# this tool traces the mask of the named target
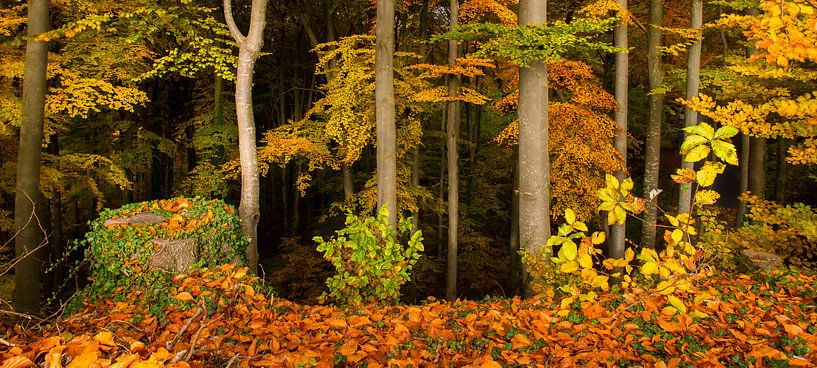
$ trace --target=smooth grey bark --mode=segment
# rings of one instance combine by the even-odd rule
[[[386,207],[389,213],[388,222],[390,226],[396,227],[398,210],[397,199],[396,134],[396,119],[393,76],[394,28],[394,0],[377,0],[376,27],[375,78],[375,91],[377,146],[377,181],[378,209]]]
[[[548,84],[547,67],[545,61],[535,61],[528,67],[520,68],[518,113],[519,129],[519,221],[520,245],[530,254],[538,254],[542,251],[544,259],[549,259],[552,250],[546,247],[550,234],[550,178],[548,120]],[[547,0],[519,0],[519,25],[544,25],[546,21]],[[530,293],[528,286],[532,280],[523,264],[523,280],[526,295]]]
[[[741,153],[739,165],[740,172],[739,175],[739,195],[747,191],[749,187],[749,157],[751,148],[750,137],[744,133],[741,136]],[[739,201],[738,203],[736,219],[736,227],[741,227],[745,219],[747,204],[745,201]]]
[[[650,0],[648,39],[647,51],[649,103],[649,118],[647,128],[647,132],[645,154],[644,197],[650,200],[650,194],[658,188],[660,161],[661,131],[663,120],[664,93],[653,93],[663,82],[663,74],[660,51],[662,32],[658,27],[662,27],[663,7],[663,0]],[[655,242],[657,214],[656,198],[648,201],[645,210],[641,242],[642,246],[649,248],[655,248]]]
[[[628,106],[629,86],[629,56],[627,50],[615,53],[615,97],[618,109],[615,113],[615,120],[618,127],[614,144],[622,159],[622,166],[625,169],[615,174],[619,181],[626,179],[627,159]],[[625,248],[625,235],[626,223],[611,225],[611,235],[609,241],[608,256],[612,258],[624,258]],[[628,49],[627,19],[619,21],[614,31],[614,45],[621,48]],[[618,5],[627,10],[627,0],[618,0]]]
[[[688,55],[686,99],[690,100],[698,95],[700,82],[700,61],[702,45],[702,39],[697,39],[690,47]],[[693,183],[688,184],[681,184],[679,192],[678,213],[689,213],[691,209],[692,195],[692,191]],[[702,26],[703,14],[703,0],[691,0],[691,29],[700,30]],[[690,127],[698,124],[698,113],[686,106],[685,111],[685,127]],[[681,168],[689,169],[693,169],[693,163],[685,161],[683,157],[681,159]],[[684,132],[684,138],[688,137],[688,133]]]
[[[17,162],[15,204],[15,256],[18,261],[15,266],[15,289],[13,297],[14,310],[19,313],[36,314],[40,313],[40,269],[42,263],[37,252],[42,246],[43,238],[39,220],[35,217],[36,205],[41,203],[40,180],[43,127],[47,81],[46,75],[48,43],[32,39],[49,30],[49,0],[29,0],[28,5],[28,23],[23,86],[23,106]]]
[[[342,178],[343,182],[344,198],[348,200],[354,197],[354,190],[352,177],[351,168],[346,165],[342,165]]]
[[[754,195],[762,199],[765,198],[766,171],[765,163],[766,157],[766,138],[761,138],[753,137],[750,139],[749,168],[748,190]]]
[[[458,142],[460,126],[460,101],[449,101],[447,105],[447,132],[448,199],[448,223],[446,289],[446,300],[453,301],[457,296],[457,286],[458,222],[459,192]],[[449,5],[450,15],[449,30],[453,30],[458,25],[458,0],[450,0]],[[458,94],[459,82],[458,76],[448,74],[448,98],[456,98]],[[448,65],[453,68],[456,64],[458,42],[452,38],[448,43]]]
[[[259,202],[260,190],[260,183],[257,156],[255,119],[253,113],[252,92],[253,76],[255,64],[260,55],[263,44],[263,34],[266,23],[266,9],[268,0],[252,0],[249,30],[246,35],[242,34],[234,20],[231,7],[231,0],[224,0],[224,11],[226,22],[231,34],[239,47],[238,63],[236,77],[236,89],[235,94],[239,144],[239,153],[241,169],[241,197],[239,207],[239,214],[242,230],[251,239],[246,253],[247,263],[251,272],[255,273],[258,263],[258,251],[257,228],[260,216]]]

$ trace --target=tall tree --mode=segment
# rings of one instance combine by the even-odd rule
[[[224,0],[224,13],[228,28],[239,47],[239,53],[236,78],[236,89],[235,96],[239,143],[239,153],[241,169],[241,197],[239,207],[239,214],[242,228],[245,234],[251,238],[246,254],[248,265],[254,273],[258,263],[258,251],[257,228],[260,216],[259,202],[260,190],[256,142],[256,130],[253,110],[252,93],[253,75],[256,61],[260,55],[263,44],[263,34],[266,23],[266,9],[268,0],[252,0],[249,30],[246,35],[242,34],[233,18],[231,0]]]
[[[629,88],[629,58],[628,51],[627,18],[622,18],[614,30],[614,46],[624,49],[615,53],[615,98],[618,108],[615,114],[615,120],[618,127],[615,146],[621,156],[623,170],[615,174],[620,183],[626,177],[627,159],[628,104]],[[612,225],[609,243],[609,258],[623,258],[625,251],[625,223]],[[617,0],[618,4],[623,10],[627,10],[627,0]]]
[[[654,248],[656,231],[657,211],[655,192],[658,188],[660,158],[661,132],[663,117],[664,93],[654,93],[663,82],[663,74],[660,49],[662,33],[663,0],[650,0],[648,39],[647,50],[648,74],[649,110],[645,155],[644,190],[644,196],[651,199],[647,204],[643,223],[641,245],[650,248]]]
[[[15,205],[15,226],[17,230],[15,241],[15,253],[18,260],[15,266],[15,280],[14,307],[17,312],[34,314],[39,313],[40,301],[40,270],[41,262],[37,257],[37,249],[41,247],[42,238],[38,220],[34,216],[36,210],[35,205],[41,204],[40,179],[44,113],[47,84],[46,73],[48,46],[47,42],[35,40],[37,36],[49,30],[49,0],[30,0],[28,7],[28,22],[24,77],[23,82],[23,106],[17,166]]]
[[[458,148],[457,144],[460,124],[460,103],[456,99],[459,86],[459,75],[448,74],[448,97],[452,99],[447,104],[447,145],[448,159],[447,163],[448,169],[448,244],[446,286],[446,298],[453,301],[457,295],[457,282],[458,226],[459,184],[458,155]],[[456,65],[458,43],[456,39],[449,39],[448,44],[448,66],[453,69]],[[449,28],[452,32],[458,23],[458,0],[450,0],[450,13]]]
[[[394,0],[377,0],[376,27],[375,78],[375,86],[377,159],[377,186],[378,208],[386,207],[389,212],[388,220],[391,227],[396,227],[398,210],[397,203],[396,127],[393,69],[394,37]]]
[[[548,121],[548,86],[547,67],[544,60],[533,61],[528,67],[520,68],[518,113],[519,129],[519,221],[520,245],[531,254],[543,254],[542,258],[548,260],[551,250],[545,247],[550,236],[550,177]],[[540,26],[546,23],[547,0],[520,0],[518,22],[520,26]],[[526,269],[523,273],[523,284],[529,285],[529,276]]]
[[[702,41],[702,34],[690,47],[688,55],[687,70],[687,80],[686,99],[690,100],[698,95],[700,82],[700,73]],[[687,213],[690,211],[692,196],[692,183],[688,184],[682,184],[679,192],[678,213]],[[703,14],[703,0],[691,0],[691,28],[700,31],[702,26]],[[698,113],[689,107],[685,107],[685,127],[690,127],[698,124]],[[681,164],[681,168],[693,169],[693,163],[685,161],[682,157]],[[684,132],[684,138],[689,134]]]

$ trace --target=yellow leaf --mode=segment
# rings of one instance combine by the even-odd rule
[[[574,211],[572,209],[568,208],[566,209],[565,210],[565,219],[567,223],[572,225],[576,220],[576,215]]]
[[[687,309],[685,305],[682,300],[673,295],[668,295],[668,300],[670,304],[683,314],[687,312]]]
[[[653,262],[645,262],[641,267],[641,273],[648,276],[651,275],[658,273],[658,268],[657,263]]]
[[[605,242],[606,238],[606,234],[603,232],[594,232],[591,237],[592,244],[597,245],[599,245]]]
[[[114,337],[112,333],[108,331],[104,331],[99,333],[93,339],[102,345],[109,346],[114,346],[115,344]]]
[[[593,266],[593,261],[590,255],[586,254],[582,254],[578,256],[578,262],[580,267],[585,269],[590,268]]]
[[[522,349],[529,347],[532,343],[531,342],[524,334],[520,333],[517,333],[511,340],[512,344],[512,348],[513,350]]]
[[[575,261],[564,262],[560,267],[560,272],[565,273],[571,273],[577,271],[579,268],[579,264]]]

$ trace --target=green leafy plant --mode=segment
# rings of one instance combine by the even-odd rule
[[[172,278],[175,273],[163,270],[151,269],[149,264],[157,246],[153,240],[171,241],[190,238],[196,245],[196,261],[190,266],[190,270],[230,263],[243,264],[248,239],[243,235],[235,209],[220,200],[208,200],[199,198],[178,198],[127,204],[116,210],[104,209],[97,219],[91,222],[90,229],[82,240],[75,242],[69,251],[84,249],[89,265],[91,284],[84,290],[83,297],[78,299],[94,300],[141,290],[147,293],[143,301],[147,304],[167,304],[167,291],[173,287]],[[108,221],[149,213],[163,217],[165,221],[149,224],[122,224]]]
[[[313,239],[318,243],[317,250],[324,253],[324,258],[330,261],[338,273],[325,281],[330,294],[324,293],[320,298],[323,302],[328,297],[342,304],[353,305],[376,302],[395,303],[399,300],[400,286],[410,280],[409,273],[424,251],[422,233],[418,231],[411,233],[412,227],[409,220],[402,220],[398,225],[399,233],[387,224],[388,209],[383,208],[378,212],[377,217],[360,217],[351,213],[347,213],[346,227],[336,232],[336,236],[325,242],[321,236]],[[405,247],[398,242],[399,235],[412,233]]]

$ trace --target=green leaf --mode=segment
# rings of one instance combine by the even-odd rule
[[[568,241],[563,243],[558,253],[559,258],[570,261],[575,260],[578,252],[577,245],[571,241]]]
[[[682,154],[686,154],[688,152],[693,148],[709,142],[709,140],[699,135],[688,135],[682,144],[680,150]]]
[[[713,128],[709,124],[705,123],[699,123],[698,125],[684,128],[687,133],[696,135],[704,137],[708,140],[712,140],[715,136],[715,132]]]
[[[709,146],[705,145],[701,145],[694,148],[688,153],[686,154],[685,159],[686,162],[697,162],[707,157],[711,150]]]
[[[737,128],[730,126],[723,126],[716,131],[714,138],[716,139],[720,139],[722,140],[730,138],[736,135],[740,132]]]
[[[737,152],[735,146],[731,143],[723,141],[718,140],[714,140],[712,143],[712,147],[714,152],[716,156],[725,162],[732,165],[738,165],[738,161]]]

